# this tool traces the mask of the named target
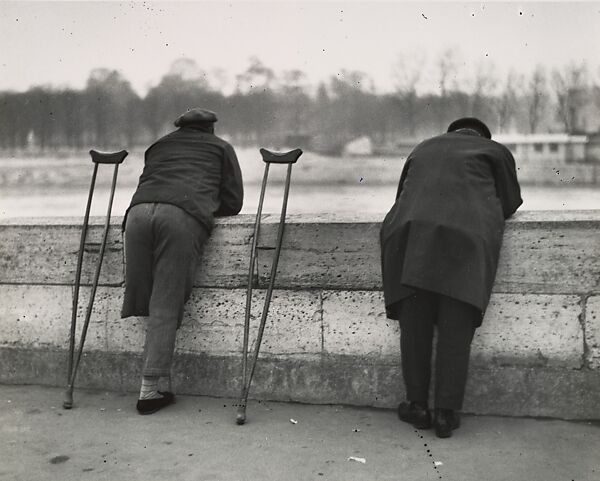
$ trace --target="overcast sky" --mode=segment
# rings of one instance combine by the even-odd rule
[[[464,73],[493,65],[499,77],[512,68],[527,75],[537,63],[552,68],[586,61],[591,74],[600,79],[600,2],[472,2],[382,2],[362,1],[340,2],[247,2],[10,2],[0,1],[0,89],[25,90],[33,85],[69,86],[82,89],[91,69],[101,67],[119,70],[141,95],[160,80],[175,59],[185,57],[194,59],[203,70],[224,69],[232,77],[246,69],[250,56],[256,56],[277,72],[292,69],[305,70],[312,84],[336,74],[342,69],[364,71],[372,77],[379,92],[393,87],[393,66],[400,55],[423,68],[423,79],[432,79],[436,59],[448,48],[456,49]]]

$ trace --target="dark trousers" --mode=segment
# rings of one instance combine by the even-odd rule
[[[126,260],[125,279],[125,292],[122,316],[148,316],[144,352],[143,376],[169,376],[175,344],[176,333],[182,319],[184,306],[191,294],[195,271],[201,256],[202,248],[209,235],[205,227],[180,208],[174,205],[159,203],[146,203],[133,206],[127,214],[125,237],[125,256]]]
[[[420,290],[400,302],[399,315],[401,334],[401,351],[402,369],[408,401],[424,403],[428,402],[431,373],[431,365],[434,325],[437,325],[437,338],[435,372],[435,407],[458,410],[462,408],[467,377],[471,342],[481,314],[479,310],[468,304],[436,293]]]

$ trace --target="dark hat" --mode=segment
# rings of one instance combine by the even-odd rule
[[[486,138],[491,140],[491,133],[488,127],[480,120],[476,118],[472,117],[465,117],[456,120],[451,123],[448,128],[446,132],[452,132],[463,128],[472,129],[476,131]]]
[[[217,121],[217,117],[215,113],[209,110],[205,109],[198,108],[194,108],[189,110],[177,118],[173,124],[177,127],[183,127],[189,125],[202,124],[213,123]]]

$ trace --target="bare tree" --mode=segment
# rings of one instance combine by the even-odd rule
[[[566,132],[570,133],[575,132],[584,126],[582,124],[581,114],[586,102],[586,94],[588,79],[587,67],[583,63],[579,65],[571,64],[565,67],[562,71],[558,70],[554,70],[552,76],[553,86],[557,104],[557,115],[559,120]]]
[[[437,81],[440,93],[439,100],[439,108],[436,114],[437,131],[441,131],[453,116],[452,107],[450,104],[451,92],[457,90],[458,84],[459,61],[460,53],[456,48],[448,48],[441,52],[436,62],[437,72]]]
[[[542,66],[538,65],[532,74],[527,86],[524,97],[528,127],[530,133],[536,133],[543,118],[544,111],[548,102],[547,79],[545,70]]]
[[[236,77],[236,90],[231,99],[238,107],[235,112],[235,125],[238,134],[242,136],[241,141],[251,143],[271,143],[270,133],[275,129],[277,124],[276,111],[276,85],[277,79],[274,71],[268,67],[257,57],[251,57],[248,68]]]
[[[244,72],[236,76],[237,90],[242,93],[254,93],[262,91],[266,91],[274,87],[274,81],[277,79],[273,70],[265,66],[259,58],[254,56],[250,58],[250,64]]]
[[[306,127],[307,119],[310,109],[311,100],[308,94],[308,81],[305,73],[297,69],[283,72],[279,88],[280,98],[280,109],[284,110],[279,114],[282,119],[282,124],[289,133],[297,134],[307,131]]]
[[[442,97],[446,97],[449,90],[454,90],[457,88],[460,57],[460,52],[455,48],[448,48],[441,52],[436,62],[439,88],[440,88],[440,93]]]
[[[100,147],[119,146],[130,139],[132,133],[128,133],[127,126],[130,121],[131,106],[135,102],[137,97],[130,84],[118,71],[102,68],[98,68],[91,71],[84,94],[85,106],[88,113],[89,124],[93,143]]]
[[[372,120],[373,115],[369,107],[369,100],[372,95],[373,87],[373,82],[371,77],[363,71],[347,70],[343,69],[338,75],[330,79],[331,104],[333,127],[344,141],[354,137],[368,133]]]
[[[489,119],[493,114],[489,100],[494,94],[497,87],[497,77],[495,73],[495,68],[493,64],[488,62],[481,62],[476,65],[476,69],[473,78],[471,101],[471,113],[475,116],[484,119]]]
[[[510,127],[511,123],[516,117],[516,112],[518,104],[517,99],[517,92],[520,91],[523,81],[522,77],[513,70],[511,70],[507,75],[502,89],[496,99],[496,107],[498,122],[498,128],[500,132],[506,132]]]
[[[421,50],[416,52],[404,53],[399,54],[393,68],[393,77],[395,85],[395,93],[401,105],[405,121],[401,122],[406,126],[409,136],[414,138],[419,121],[418,114],[418,101],[417,86],[421,79],[423,72],[423,66],[425,62],[425,57]]]
[[[590,94],[593,99],[593,103],[590,103],[590,107],[592,111],[592,117],[591,128],[597,132],[600,132],[600,67],[598,67],[596,71],[596,75],[592,78],[590,89]]]

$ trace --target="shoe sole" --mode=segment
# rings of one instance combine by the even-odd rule
[[[449,431],[444,431],[440,432],[438,427],[436,425],[435,429],[436,435],[439,438],[448,438],[452,436],[452,431],[459,428],[460,426],[460,422],[456,422],[458,423],[454,427],[453,425]]]
[[[427,430],[432,428],[431,423],[426,423],[420,424],[414,423],[411,425],[417,429]]]
[[[148,415],[153,414],[164,408],[168,406],[173,403],[171,403],[154,409],[149,411],[139,411],[138,409],[138,414],[143,415]]]
[[[398,416],[401,421],[412,425],[414,428],[423,430],[430,429],[432,425],[431,422],[416,423],[410,420],[404,419],[402,417]]]
[[[440,432],[440,431],[436,429],[436,436],[439,438],[448,438],[452,436],[452,430],[447,432]]]
[[[151,410],[146,411],[142,411],[138,410],[138,414],[143,415],[148,415],[153,414],[164,408],[173,404],[175,404],[175,400],[172,401],[162,406],[157,407]]]

